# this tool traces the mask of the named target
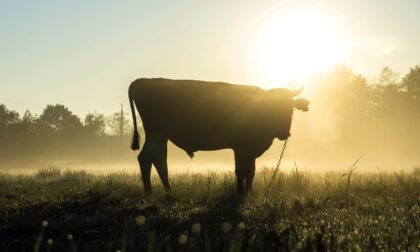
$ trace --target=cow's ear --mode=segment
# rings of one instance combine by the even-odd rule
[[[303,91],[304,87],[303,86],[299,88],[294,90],[290,90],[290,93],[291,97],[294,97],[298,95]]]
[[[308,106],[310,102],[306,99],[302,98],[297,99],[293,100],[293,104],[294,108],[295,108],[302,111],[308,111],[309,109],[310,108]]]

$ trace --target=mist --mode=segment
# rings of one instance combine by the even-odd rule
[[[417,147],[420,143],[420,75],[420,66],[414,66],[403,76],[386,67],[372,80],[367,80],[364,76],[354,72],[349,66],[337,65],[327,70],[314,75],[305,82],[305,90],[301,96],[311,100],[309,113],[294,113],[290,137],[281,169],[290,169],[295,166],[310,172],[345,169],[356,160],[360,159],[359,172],[368,171],[388,171],[413,168],[419,165],[420,158]],[[0,108],[0,170],[8,172],[30,173],[38,169],[52,166],[67,169],[83,169],[95,173],[105,173],[123,171],[133,173],[139,173],[137,154],[129,149],[132,131],[131,115],[122,109],[111,115],[91,113],[82,118],[74,114],[64,105],[48,105],[39,116],[31,114],[30,107],[22,116],[2,104]],[[233,153],[231,150],[204,152],[197,152],[193,159],[170,142],[168,148],[169,173],[234,171]],[[257,169],[264,167],[274,167],[280,154],[283,142],[274,139],[273,145],[257,161]],[[140,129],[141,143],[144,143],[144,132]]]

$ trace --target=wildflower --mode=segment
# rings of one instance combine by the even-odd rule
[[[224,232],[228,232],[230,231],[232,227],[231,223],[227,222],[224,222],[222,225],[222,231]]]
[[[135,223],[136,221],[137,225],[141,226],[145,224],[146,219],[144,215],[140,215],[135,218]]]
[[[200,223],[196,222],[192,224],[191,229],[192,233],[196,233],[197,234],[201,232],[201,227]]]
[[[48,221],[44,220],[44,222],[43,220],[41,224],[42,226],[43,227],[47,227],[48,225]]]
[[[246,226],[245,223],[241,222],[238,224],[238,228],[241,230],[245,229]]]
[[[69,240],[73,240],[73,235],[72,234],[68,234],[67,239]]]
[[[254,242],[256,238],[256,234],[253,234],[251,238],[249,240],[250,243],[253,243]]]
[[[54,245],[53,244],[53,238],[52,240],[51,238],[47,240],[47,244],[50,246]]]
[[[185,234],[180,234],[178,237],[178,243],[182,245],[186,244],[188,241],[188,236]]]

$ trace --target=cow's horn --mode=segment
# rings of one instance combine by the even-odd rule
[[[304,87],[303,86],[297,89],[293,90],[290,91],[291,98],[292,97],[299,95],[302,91],[303,91]]]

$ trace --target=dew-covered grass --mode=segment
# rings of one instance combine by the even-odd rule
[[[234,173],[182,174],[170,177],[174,191],[171,195],[164,192],[158,178],[153,178],[154,194],[145,198],[138,175],[121,173],[99,176],[81,172],[63,171],[51,168],[42,170],[34,175],[18,175],[0,174],[0,251],[243,251],[390,251],[420,251],[420,169],[394,173],[351,173],[351,181],[348,174],[336,173],[312,174],[294,169],[289,173],[279,172],[271,186],[267,188],[274,169],[262,169],[257,173],[254,183],[254,192],[246,197],[238,197],[235,192]]]

